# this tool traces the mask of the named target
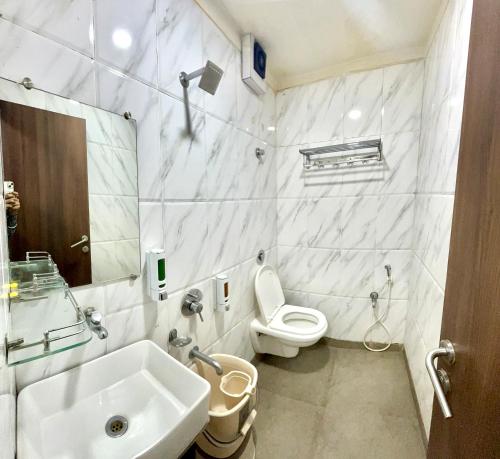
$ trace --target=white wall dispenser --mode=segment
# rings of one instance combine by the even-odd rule
[[[147,271],[149,296],[156,301],[163,301],[168,299],[166,277],[166,261],[164,249],[151,249],[146,252]]]
[[[266,53],[260,44],[256,41],[254,36],[250,34],[242,36],[242,48],[241,52],[242,58],[242,63],[241,67],[242,71],[242,79],[257,95],[261,95],[265,94],[267,87],[265,82],[266,66]]]
[[[216,303],[215,310],[218,312],[224,312],[229,311],[230,307],[229,281],[229,277],[223,273],[216,276]]]

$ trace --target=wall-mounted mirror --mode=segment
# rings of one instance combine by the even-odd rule
[[[138,275],[140,270],[139,225],[136,142],[136,123],[132,119],[36,90],[28,90],[17,84],[3,80],[0,97],[1,139],[4,195],[5,199],[10,261],[26,260],[26,252],[44,251],[49,253],[69,285],[73,287]]]

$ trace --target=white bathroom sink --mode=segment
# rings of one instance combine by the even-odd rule
[[[21,391],[18,398],[18,425],[17,459],[86,459],[97,458],[102,459],[151,458],[172,459],[178,457],[207,423],[210,388],[209,383],[184,366],[150,341],[141,341],[65,372],[30,385]],[[110,437],[105,430],[107,421],[116,415],[125,417],[129,425],[122,436]],[[119,433],[125,431],[117,421],[112,428]]]

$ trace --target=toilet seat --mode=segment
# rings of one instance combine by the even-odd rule
[[[325,316],[319,311],[313,309],[290,305],[285,304],[279,308],[275,315],[268,325],[272,329],[295,335],[314,335],[321,331],[327,327],[327,322]]]

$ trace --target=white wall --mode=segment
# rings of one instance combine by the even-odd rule
[[[361,341],[366,330],[373,320],[369,295],[374,289],[380,293],[380,308],[385,309],[387,296],[385,264],[392,264],[394,279],[393,298],[387,321],[395,342],[403,343],[412,252],[412,238],[417,171],[424,64],[422,60],[359,73],[354,73],[277,93],[278,252],[281,281],[287,290],[287,299],[290,303],[317,308],[326,314],[329,323],[328,336],[344,340]],[[332,170],[304,172],[299,147],[347,142],[374,137],[383,139],[383,166],[365,166]],[[379,328],[369,338],[386,343],[387,337]]]
[[[415,215],[414,258],[411,278],[412,282],[405,335],[405,347],[427,435],[429,434],[433,396],[433,390],[425,369],[424,360],[426,352],[439,344],[452,217],[466,71],[472,4],[472,0],[450,0],[442,21],[433,40],[426,60],[422,120],[421,144],[418,167],[418,178]]]
[[[0,76],[18,82],[28,75],[38,88],[119,113],[130,111],[138,123],[138,140],[141,240],[141,251],[156,246],[164,246],[167,252],[167,270],[170,298],[164,303],[151,302],[144,290],[144,278],[75,290],[76,299],[84,306],[92,305],[104,313],[110,337],[105,341],[94,340],[88,345],[19,367],[16,371],[18,390],[31,382],[148,336],[166,349],[169,330],[175,327],[207,352],[221,350],[248,358],[254,356],[248,337],[248,323],[255,314],[252,280],[258,248],[265,249],[271,261],[275,259],[276,208],[274,130],[274,95],[271,90],[262,98],[255,97],[241,81],[239,53],[193,2],[185,0],[126,0],[83,0],[55,2],[42,6],[35,0],[3,2],[0,8]],[[189,90],[195,134],[194,142],[183,135],[184,113],[178,76],[180,71],[192,71],[203,65],[208,57],[226,71],[216,96],[206,95],[194,81]],[[213,311],[212,276],[223,271],[231,273],[233,298],[231,312],[222,315]],[[181,297],[191,287],[202,288],[205,322],[180,316]],[[130,48],[121,50],[113,42],[113,31],[126,28],[130,37]],[[266,149],[264,164],[259,164],[255,155],[256,146]],[[12,458],[2,438],[0,451]],[[2,408],[1,425],[10,419]],[[175,355],[186,362],[186,352]]]

